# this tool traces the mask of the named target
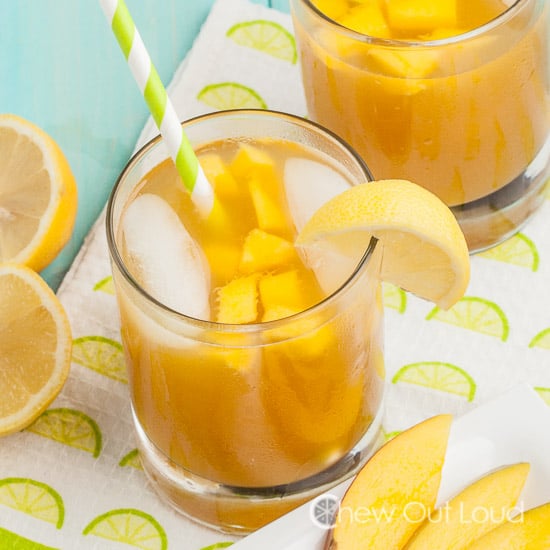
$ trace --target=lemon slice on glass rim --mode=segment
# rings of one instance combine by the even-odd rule
[[[368,245],[371,237],[377,238],[384,248],[380,278],[433,303],[443,309],[448,309],[463,296],[469,283],[470,271],[469,253],[464,236],[453,213],[437,196],[420,186],[409,181],[393,179],[368,182],[354,186],[333,198],[316,211],[299,234],[296,241],[297,246],[315,246],[331,249],[348,256],[359,258]]]

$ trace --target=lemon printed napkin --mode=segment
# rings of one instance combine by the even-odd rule
[[[66,386],[47,411],[29,428],[0,441],[0,549],[95,549],[200,550],[226,547],[237,538],[223,535],[196,524],[172,510],[152,490],[140,466],[133,437],[127,380],[119,334],[118,313],[113,293],[103,215],[97,221],[58,292],[69,315],[74,337],[72,371]],[[498,247],[472,258],[472,279],[466,296],[447,313],[394,287],[385,285],[387,405],[383,426],[388,436],[438,412],[463,413],[522,382],[532,385],[550,406],[550,216],[550,194],[541,210],[520,233]],[[217,0],[188,57],[181,64],[168,89],[181,119],[217,109],[242,107],[267,108],[306,115],[290,16],[243,0]],[[157,133],[151,120],[145,127],[136,148]]]

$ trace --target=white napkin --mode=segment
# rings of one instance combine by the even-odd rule
[[[496,337],[426,318],[432,305],[407,295],[405,312],[399,312],[391,307],[388,297],[386,312],[386,344],[388,395],[384,429],[389,432],[403,429],[422,419],[439,412],[464,412],[521,382],[537,387],[550,388],[550,350],[529,346],[534,336],[550,326],[550,230],[550,200],[522,231],[540,257],[536,269],[507,263],[478,255],[472,259],[472,279],[468,294],[498,305],[506,317],[509,333],[505,341]],[[45,484],[59,495],[64,513],[60,527],[32,514],[14,508],[0,497],[0,527],[53,548],[125,548],[129,547],[83,531],[94,518],[113,510],[130,509],[146,515],[147,521],[160,525],[159,548],[197,550],[214,543],[236,539],[199,526],[175,512],[154,494],[141,470],[119,463],[134,447],[127,385],[74,361],[67,385],[49,409],[69,408],[92,419],[101,434],[101,448],[98,454],[56,441],[26,430],[3,439],[0,444],[0,496],[2,492],[2,479],[15,478],[31,479],[34,487]],[[271,109],[306,115],[298,65],[237,44],[226,36],[226,31],[238,22],[262,19],[276,22],[292,32],[290,16],[243,0],[217,0],[191,51],[174,76],[169,91],[181,120],[214,109],[197,98],[206,86],[229,82],[250,88]],[[100,337],[116,343],[108,345],[116,358],[120,352],[116,345],[120,340],[117,308],[114,297],[101,282],[111,275],[102,214],[91,231],[59,290],[58,294],[70,317],[74,338]],[[434,389],[392,379],[404,366],[421,362],[447,362],[471,384],[459,388],[460,396],[449,393],[449,387]],[[157,133],[150,121],[144,129],[136,147]]]

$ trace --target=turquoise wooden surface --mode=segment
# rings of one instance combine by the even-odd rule
[[[60,255],[42,274],[55,290],[81,246],[84,238],[104,206],[114,181],[124,165],[148,116],[147,109],[105,20],[98,3],[94,0],[0,0],[0,112],[18,114],[36,123],[53,136],[67,155],[78,183],[79,193],[79,207],[74,235]],[[163,82],[168,83],[175,69],[191,46],[214,0],[126,0]],[[254,0],[259,3],[288,12],[288,0]]]

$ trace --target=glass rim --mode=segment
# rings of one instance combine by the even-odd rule
[[[253,333],[269,331],[296,321],[328,306],[347,290],[359,277],[368,263],[378,245],[378,239],[372,236],[363,255],[350,275],[332,292],[320,301],[297,313],[283,318],[270,321],[242,324],[232,324],[196,318],[171,308],[147,292],[128,270],[120,252],[114,232],[114,206],[120,188],[125,177],[139,161],[163,141],[160,133],[148,141],[133,154],[125,165],[115,182],[107,200],[105,221],[107,242],[111,260],[129,285],[147,302],[163,313],[192,325],[200,329],[208,329],[226,333]],[[315,122],[296,115],[269,109],[233,109],[222,110],[195,116],[181,121],[182,127],[210,119],[243,116],[262,117],[267,116],[286,119],[288,122],[301,125],[322,133],[350,155],[357,163],[360,169],[367,177],[367,181],[373,181],[374,179],[366,163],[350,145],[336,134]],[[168,152],[165,158],[170,158]]]
[[[456,35],[427,41],[386,38],[372,36],[355,31],[340,24],[326,15],[315,6],[312,0],[289,0],[292,2],[299,3],[305,6],[318,17],[342,34],[351,39],[368,44],[386,47],[417,47],[432,48],[461,43],[484,34],[504,24],[512,18],[516,12],[531,0],[516,0],[502,12],[492,19],[485,23],[466,32]]]

